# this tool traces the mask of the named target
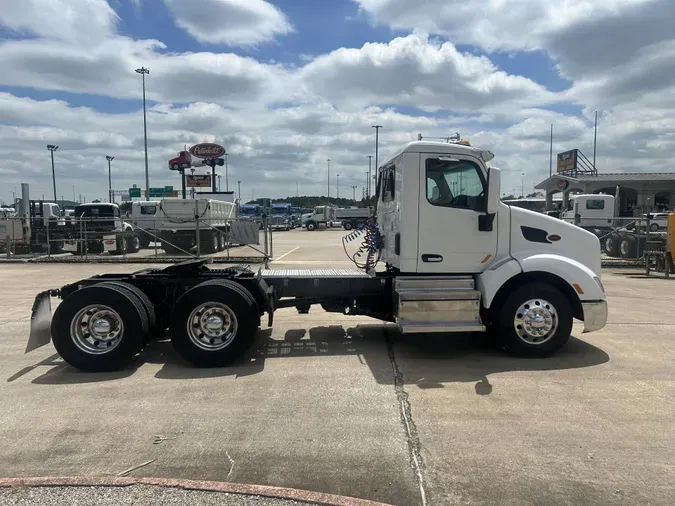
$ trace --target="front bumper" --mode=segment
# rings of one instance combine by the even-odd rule
[[[583,302],[581,303],[583,311],[584,321],[584,333],[591,332],[602,329],[606,325],[608,312],[607,303],[608,302],[604,301]]]

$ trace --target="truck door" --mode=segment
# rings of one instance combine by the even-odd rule
[[[430,273],[476,273],[484,271],[494,258],[497,247],[497,215],[493,223],[492,231],[479,231],[479,216],[486,211],[488,189],[484,170],[480,161],[474,157],[434,154],[420,154],[420,180],[417,272]]]

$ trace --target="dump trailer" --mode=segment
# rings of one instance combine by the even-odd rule
[[[168,334],[177,352],[198,367],[225,366],[240,357],[252,343],[265,313],[270,327],[276,309],[293,307],[303,315],[319,304],[327,312],[367,316],[394,323],[403,334],[489,332],[508,352],[521,357],[543,357],[553,354],[568,342],[574,319],[582,320],[585,333],[605,326],[608,306],[600,276],[600,251],[598,238],[586,230],[544,215],[500,203],[500,170],[486,166],[493,157],[492,152],[461,144],[418,141],[406,145],[378,168],[376,218],[343,237],[344,248],[356,267],[351,269],[261,269],[255,272],[244,266],[211,270],[206,259],[194,260],[160,269],[148,269],[126,274],[102,274],[38,293],[34,303],[27,351],[51,342],[66,362],[81,370],[104,371],[126,367],[152,337]],[[62,298],[52,317],[50,297]]]
[[[370,208],[337,208],[335,214],[336,220],[340,222],[345,230],[357,229],[365,224],[371,216],[372,213]]]

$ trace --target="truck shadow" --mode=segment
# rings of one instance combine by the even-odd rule
[[[402,336],[394,325],[370,324],[346,328],[340,325],[287,330],[282,337],[272,337],[272,329],[265,329],[258,332],[253,346],[243,357],[227,367],[215,368],[196,368],[176,354],[169,339],[151,342],[127,369],[108,373],[87,373],[78,371],[54,356],[26,369],[31,370],[38,366],[54,366],[32,382],[38,384],[63,384],[96,382],[126,378],[132,375],[144,364],[162,364],[154,376],[159,379],[216,378],[229,376],[244,377],[264,372],[266,361],[310,357],[355,356],[363,366],[368,366],[377,383],[395,385],[394,369],[399,372],[398,381],[406,385],[415,385],[421,388],[443,388],[446,384],[456,382],[474,382],[477,395],[489,395],[493,390],[488,378],[492,374],[515,371],[542,371],[571,369],[595,366],[609,361],[609,356],[601,349],[572,336],[567,346],[554,356],[540,359],[523,359],[512,357],[490,343],[480,334]],[[12,381],[26,373],[23,369],[8,379]]]

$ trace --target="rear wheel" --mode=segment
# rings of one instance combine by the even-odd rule
[[[639,251],[637,238],[633,236],[626,236],[621,239],[619,246],[621,258],[628,259],[636,259],[641,255],[641,251]]]
[[[141,244],[140,237],[135,232],[128,237],[127,241],[128,249],[128,253],[137,253],[141,248]]]
[[[149,234],[143,233],[140,237],[140,246],[143,250],[148,248],[151,241],[150,239],[150,235]]]
[[[201,253],[205,253],[207,254],[214,253],[218,251],[219,241],[217,232],[210,231],[212,232],[204,233],[202,235]]]
[[[573,317],[571,305],[560,291],[552,286],[541,283],[529,283],[517,289],[507,297],[499,310],[498,323],[499,321],[498,337],[500,342],[510,354],[523,357],[543,357],[551,355],[556,352],[567,343],[572,329]]]
[[[619,257],[620,255],[619,244],[621,239],[619,235],[615,233],[610,233],[605,239],[604,245],[605,247],[604,249],[608,256],[615,257]]]
[[[346,230],[351,230],[353,227],[352,222],[349,221],[345,221],[343,224],[343,228]]]
[[[170,331],[172,342],[178,353],[187,360],[200,367],[218,367],[226,365],[240,357],[252,344],[259,322],[257,308],[251,295],[242,287],[232,282],[209,281],[196,286],[184,294],[176,303]]]
[[[174,255],[181,253],[182,253],[178,248],[166,242],[162,242],[162,248],[167,254]]]
[[[126,366],[141,349],[150,324],[142,302],[130,291],[118,286],[110,286],[95,285],[80,289],[67,297],[56,309],[51,327],[52,340],[56,349],[66,362],[79,369],[92,372],[117,370]]]
[[[224,251],[226,248],[226,242],[225,235],[221,233],[220,235],[219,233],[219,251]]]

